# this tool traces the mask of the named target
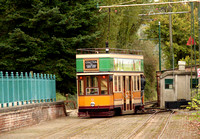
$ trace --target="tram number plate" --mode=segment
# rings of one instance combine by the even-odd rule
[[[86,61],[85,62],[85,69],[97,69],[97,60],[88,60]]]

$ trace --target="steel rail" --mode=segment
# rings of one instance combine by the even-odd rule
[[[163,129],[157,139],[160,139],[165,131],[169,123],[174,112],[175,111],[171,111],[171,114],[168,116],[167,121]]]
[[[153,118],[156,114],[160,112],[161,111],[157,111],[155,112],[148,117],[143,123],[134,130],[135,131],[131,133],[127,138],[129,139],[134,137],[138,134],[136,134],[144,125],[145,127],[145,124]]]
[[[66,131],[70,128],[76,126],[76,124],[83,123],[85,123],[91,120],[92,119],[87,119],[87,120],[82,122],[80,121],[79,121],[75,123],[71,123],[73,124],[63,126],[57,129],[56,130],[49,133],[49,132],[45,134],[44,134],[41,136],[37,137],[38,139],[49,138],[50,136],[58,134]],[[72,137],[77,135],[85,131],[86,131],[86,128],[84,127],[83,127],[79,129],[72,130],[72,133],[71,134],[67,134],[61,137],[58,138],[62,139],[63,137],[63,139]],[[88,126],[87,127],[87,131],[88,130],[95,126],[101,124],[99,123],[103,123],[109,120],[110,118],[105,119],[107,120],[103,119],[97,122],[93,123]],[[79,131],[76,131],[77,130]],[[73,132],[74,131],[76,132]]]
[[[70,125],[65,125],[59,128],[56,128],[56,130],[52,131],[37,137],[38,139],[42,139],[50,136],[58,133],[59,132],[65,131],[66,130],[71,127],[74,127],[72,126],[78,124],[87,122],[91,119],[87,119],[86,121],[78,121],[74,123],[68,124]]]
[[[91,129],[96,126],[100,124],[108,121],[109,120],[111,119],[109,118],[105,119],[107,120],[104,119],[100,121],[96,122],[95,123],[88,126],[87,125],[87,130],[86,127],[82,127],[80,130],[76,131],[74,129],[75,132],[64,136],[59,139],[64,139],[73,137],[80,134],[81,133]],[[120,120],[121,117],[116,118]]]
[[[138,134],[136,133],[139,133],[142,127],[144,127],[147,123],[148,122],[154,117],[155,117],[155,115],[162,112],[166,112],[166,110],[162,111],[161,110],[159,111],[154,112],[151,116],[148,116],[150,117],[146,120],[145,121],[145,122],[141,124],[141,125],[136,128],[137,129],[132,132],[134,133],[131,133],[128,137],[128,139],[133,138]],[[167,111],[168,111],[168,110],[167,109]]]

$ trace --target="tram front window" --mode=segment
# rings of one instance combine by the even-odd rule
[[[86,79],[87,86],[86,90],[86,94],[89,95],[98,95],[99,94],[98,83],[98,78],[94,76],[87,76]]]
[[[108,94],[108,90],[107,79],[102,79],[101,82],[101,94],[104,95]]]

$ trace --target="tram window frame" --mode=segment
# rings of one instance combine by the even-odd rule
[[[81,76],[82,77],[78,77],[78,95],[83,96],[85,95],[84,88],[85,83],[83,77]],[[80,91],[82,90],[82,94]],[[81,89],[81,88],[82,88],[83,89]]]
[[[99,80],[98,76],[94,76],[96,75],[92,76],[86,76],[86,85],[85,89],[86,91],[86,95],[99,95]],[[95,81],[96,79],[95,83],[93,82],[95,78]]]
[[[118,77],[116,76],[114,76],[114,91],[117,92],[118,90],[118,80],[117,82]]]
[[[131,82],[132,86],[131,90],[133,93],[134,89],[134,76],[131,76]]]
[[[138,84],[139,82],[138,86],[138,90],[136,91],[141,91],[141,77],[140,76],[136,76],[138,77]]]
[[[130,83],[129,76],[125,76],[125,83],[126,81],[125,87],[125,91],[130,91],[131,87],[130,89],[130,85],[129,81]]]
[[[107,77],[103,78],[100,78],[100,91],[101,89],[100,95],[109,95],[109,81]],[[102,81],[106,81],[106,86],[107,90],[104,90],[108,92],[106,93],[102,93]]]
[[[118,92],[122,92],[122,76],[118,76]]]
[[[134,85],[134,90],[132,91],[137,91],[137,76],[133,76],[134,80],[134,84],[133,87]]]
[[[119,93],[117,92],[122,92],[122,76],[114,76],[114,92]]]

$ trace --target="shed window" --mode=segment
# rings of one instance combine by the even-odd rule
[[[165,89],[173,89],[173,79],[165,79]]]
[[[198,79],[192,79],[192,88],[198,88]],[[191,87],[191,81],[190,83],[190,89]]]

